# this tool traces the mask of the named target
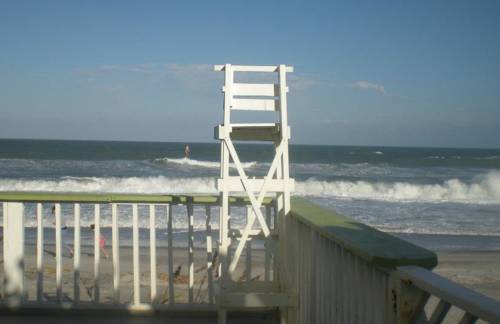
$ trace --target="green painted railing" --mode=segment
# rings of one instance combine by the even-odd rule
[[[291,205],[291,216],[313,228],[323,236],[333,241],[355,255],[376,266],[393,268],[398,266],[409,265],[415,265],[424,267],[429,269],[434,268],[437,264],[437,255],[433,252],[361,223],[355,221],[344,216],[340,215],[333,210],[322,207],[303,198],[293,197]]]
[[[186,203],[209,205],[215,205],[219,204],[219,195],[187,194],[176,195],[166,194],[148,194],[110,193],[99,193],[57,192],[0,192],[0,201],[11,202],[51,202],[84,203],[153,203],[160,204],[164,203],[171,204],[188,204]],[[234,196],[230,198],[230,202],[235,205],[246,205],[250,204],[250,200],[246,197],[238,197]],[[272,198],[265,198],[262,204],[267,205],[272,202]]]

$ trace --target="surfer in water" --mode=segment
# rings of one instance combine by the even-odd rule
[[[185,154],[185,158],[188,159],[189,159],[190,153],[190,149],[188,145],[186,143],[184,152]]]

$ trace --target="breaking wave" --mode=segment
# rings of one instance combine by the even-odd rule
[[[500,173],[496,172],[492,172],[477,178],[475,182],[468,184],[456,179],[451,179],[439,184],[414,184],[406,182],[387,183],[383,182],[351,181],[320,181],[312,179],[297,183],[296,188],[296,192],[309,196],[331,196],[343,198],[363,199],[384,200],[384,201],[439,202],[480,203],[500,203]]]
[[[157,177],[132,177],[124,178],[112,177],[108,178],[100,177],[66,177],[59,180],[28,180],[0,179],[0,191],[35,191],[58,192],[98,192],[121,193],[215,193],[215,178],[172,178],[161,176]]]
[[[398,202],[448,202],[469,203],[500,204],[500,172],[491,172],[482,176],[477,177],[473,183],[465,183],[457,179],[451,179],[438,184],[417,184],[406,182],[379,182],[357,181],[324,181],[311,178],[305,181],[296,181],[295,195],[318,197],[328,197],[358,199],[378,200]],[[162,176],[155,177],[129,177],[125,178],[113,177],[67,177],[55,180],[0,179],[0,191],[42,191],[65,192],[102,192],[125,193],[207,193],[216,194],[215,179],[211,177],[181,178],[174,178]]]
[[[220,162],[198,160],[186,158],[170,158],[164,157],[166,158],[158,158],[153,160],[154,162],[164,164],[169,164],[185,166],[189,166],[207,168],[220,168]],[[255,166],[257,164],[256,160],[251,162],[246,162],[242,163],[243,167],[247,168]],[[232,163],[230,167],[235,167]]]

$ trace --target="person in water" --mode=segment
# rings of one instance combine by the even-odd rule
[[[190,149],[188,145],[186,145],[185,148],[184,152],[185,154],[185,158],[189,159],[190,153]]]
[[[105,257],[107,260],[109,257],[109,255],[105,248],[106,242],[105,238],[102,233],[100,233],[99,242],[99,247],[101,252]],[[90,227],[90,228],[93,232],[95,229],[95,224],[91,224]]]

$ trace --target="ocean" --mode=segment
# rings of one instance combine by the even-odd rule
[[[500,149],[426,148],[290,145],[291,176],[297,181],[294,195],[302,196],[376,228],[433,249],[500,250]],[[178,143],[98,141],[21,140],[0,140],[0,191],[106,192],[123,193],[161,193],[165,194],[200,193],[215,194],[215,180],[219,174],[219,143]],[[273,150],[272,146],[257,144],[238,144],[237,148],[249,176],[265,174],[270,166]],[[204,227],[203,209],[195,210],[195,228],[201,232]],[[174,226],[178,234],[186,231],[186,217],[176,217]],[[26,225],[31,228],[36,225],[33,206],[28,206]],[[102,222],[106,233],[111,223],[109,210],[104,209]],[[63,214],[68,225],[72,227],[71,206],[63,206]],[[130,226],[130,211],[125,208],[121,214],[122,226]],[[232,221],[235,226],[244,222],[244,212],[235,212]],[[91,210],[82,214],[82,226],[92,223]],[[185,144],[190,144],[191,154],[189,160],[183,157]],[[147,228],[149,221],[145,214],[141,219],[141,226]],[[159,217],[158,228],[165,229],[166,223]],[[185,210],[176,210],[182,214]]]

